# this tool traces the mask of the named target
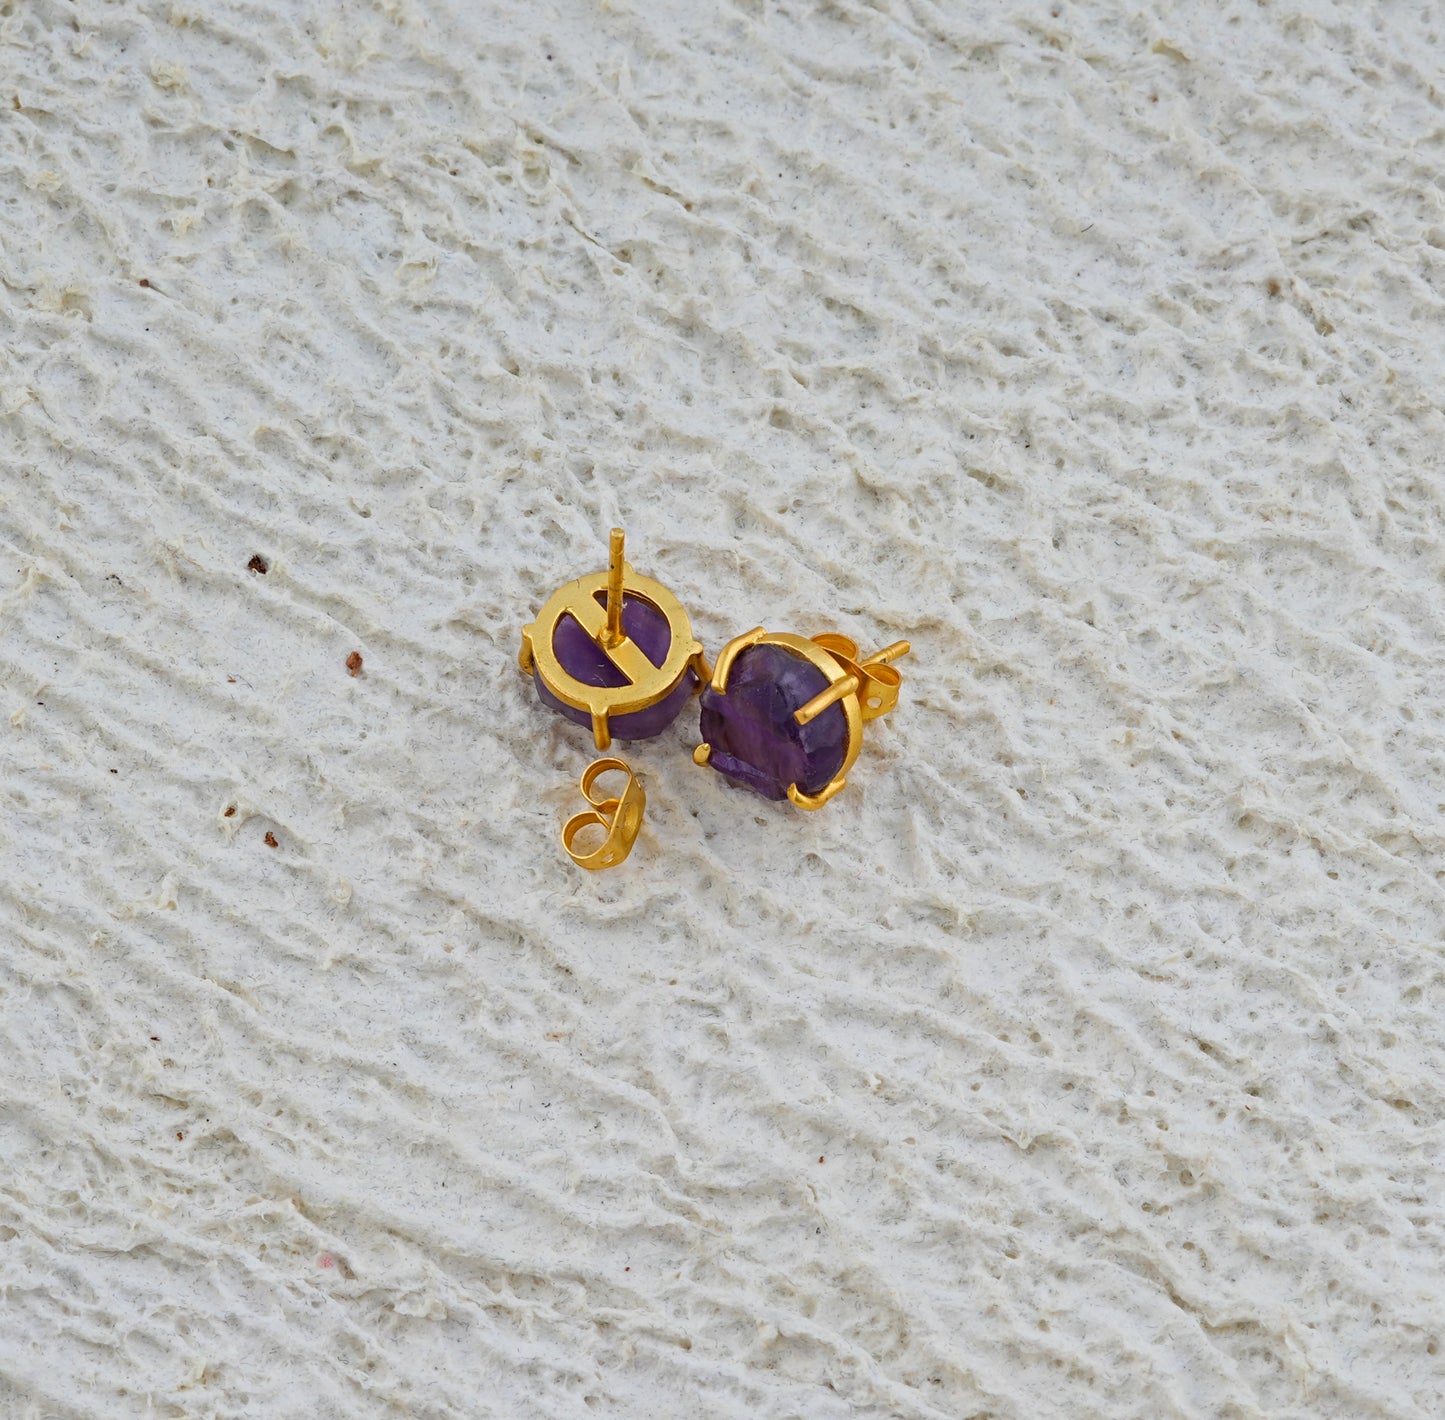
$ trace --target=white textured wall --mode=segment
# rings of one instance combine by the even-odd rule
[[[1444,886],[1445,17],[1434,4],[611,1],[0,0],[0,1413],[7,1417],[648,1417],[1431,1419],[1445,1414]],[[813,816],[747,796],[690,763],[696,716],[630,754],[651,792],[648,825],[627,867],[595,878],[572,869],[556,842],[591,744],[539,710],[514,665],[519,629],[555,584],[601,565],[616,521],[637,564],[681,595],[710,651],[748,626],[914,642],[901,708],[871,731],[846,796]]]

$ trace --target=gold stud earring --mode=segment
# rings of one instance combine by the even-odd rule
[[[677,598],[658,582],[638,574],[624,559],[624,532],[613,528],[608,570],[576,579],[557,590],[522,633],[520,668],[533,678],[541,702],[576,723],[591,727],[597,749],[606,750],[614,739],[650,739],[665,730],[710,675],[701,644],[693,638],[689,617]]]
[[[704,742],[693,752],[696,763],[712,767],[735,782],[774,800],[787,799],[801,809],[817,810],[845,788],[846,778],[860,751],[864,723],[887,713],[897,705],[902,676],[889,662],[909,653],[910,643],[902,640],[860,661],[856,643],[835,633],[807,639],[784,633],[769,634],[760,627],[731,640],[720,653],[701,700],[700,731]]]

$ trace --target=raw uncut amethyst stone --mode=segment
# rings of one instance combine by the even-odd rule
[[[583,684],[599,687],[619,687],[629,683],[602,648],[570,614],[564,614],[557,623],[553,644],[559,662],[569,675]],[[679,714],[697,684],[697,674],[689,667],[676,688],[666,698],[647,709],[609,717],[609,730],[614,739],[629,740],[652,738],[667,728]],[[623,631],[654,666],[662,666],[671,647],[671,632],[666,616],[651,604],[636,597],[624,596],[622,618]],[[547,687],[534,669],[534,684],[543,703],[575,723],[592,728],[591,714],[564,704]]]
[[[842,769],[848,743],[848,721],[841,705],[832,704],[806,726],[796,724],[793,713],[826,688],[829,680],[819,668],[782,647],[765,643],[743,649],[732,664],[725,693],[706,688],[701,696],[700,729],[702,740],[711,746],[710,766],[736,782],[774,800],[786,799],[789,786],[795,783],[804,794],[818,794]]]

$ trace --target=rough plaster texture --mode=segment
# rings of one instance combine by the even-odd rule
[[[0,1410],[8,1417],[659,1417],[1427,1420],[1445,1413],[1442,1149],[1445,389],[1445,22],[1437,5],[1208,3],[405,0],[0,0]],[[626,524],[633,561],[682,596],[709,651],[748,626],[914,642],[900,709],[872,728],[846,796],[811,817],[747,796],[690,763],[696,716],[630,755],[650,790],[648,826],[624,870],[584,877],[556,841],[591,751],[585,734],[541,712],[515,664],[518,630],[556,584],[602,565],[610,525]]]

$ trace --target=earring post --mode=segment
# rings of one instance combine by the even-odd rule
[[[622,620],[624,572],[624,530],[616,527],[611,530],[610,541],[610,557],[607,590],[607,617],[603,640],[604,646],[615,647],[623,640]]]
[[[867,665],[881,663],[885,664],[910,653],[912,645],[906,640],[900,640],[869,656],[862,664]]]
[[[831,705],[858,691],[860,683],[856,675],[850,674],[832,684],[794,712],[794,719],[798,725],[803,726],[809,723]]]

